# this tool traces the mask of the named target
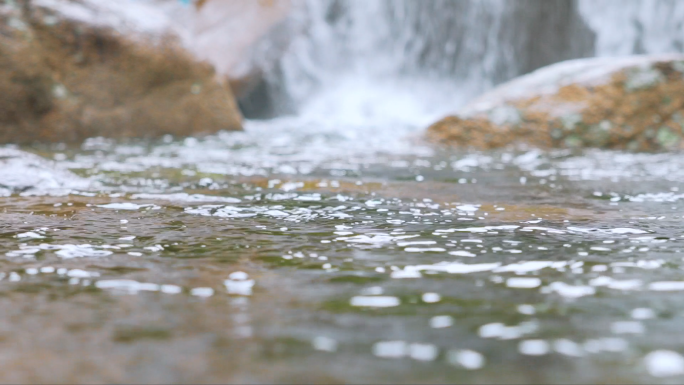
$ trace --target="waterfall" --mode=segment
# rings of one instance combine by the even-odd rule
[[[298,0],[284,28],[291,38],[279,59],[263,65],[265,76],[257,92],[241,101],[243,108],[251,115],[305,114],[356,122],[370,119],[424,124],[435,117],[453,111],[468,100],[502,82],[552,63],[573,58],[683,51],[684,2],[675,0],[321,0]],[[265,52],[270,48],[268,39],[259,49]],[[282,39],[283,29],[275,33]]]
[[[680,52],[684,52],[684,2],[676,0],[579,0],[579,9],[582,17],[596,34],[596,56],[612,56],[636,54],[650,54]]]

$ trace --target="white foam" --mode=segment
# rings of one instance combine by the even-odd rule
[[[429,323],[431,328],[439,329],[442,328],[447,328],[453,326],[454,321],[453,317],[444,315],[446,316],[436,316],[431,318]]]
[[[629,291],[638,290],[642,289],[643,285],[642,281],[637,279],[631,280],[617,280],[611,277],[603,276],[599,276],[589,281],[589,285],[595,287],[605,287],[616,290]]]
[[[471,370],[475,370],[483,368],[486,362],[485,357],[478,352],[471,350],[455,350],[449,352],[448,357],[449,363],[455,366],[460,366],[466,369]]]
[[[447,250],[443,248],[415,248],[409,247],[403,250],[407,251],[405,252],[416,253],[436,252],[444,252]]]
[[[6,253],[6,256],[11,257],[22,257],[26,259],[31,259],[35,258],[38,252],[45,250],[55,251],[56,255],[63,259],[90,257],[104,257],[112,254],[112,252],[107,249],[117,249],[120,247],[114,246],[109,246],[105,245],[101,246],[95,246],[90,244],[76,245],[69,244],[63,245],[46,244],[32,245],[21,244],[19,250],[11,251]]]
[[[9,257],[22,257],[27,259],[31,259],[35,258],[37,253],[44,250],[50,251],[54,251],[56,255],[63,259],[91,257],[103,257],[111,255],[113,253],[108,249],[118,249],[118,247],[105,245],[101,246],[97,246],[89,244],[77,245],[67,244],[63,245],[47,244],[33,245],[21,244],[19,250],[12,251],[5,253]]]
[[[553,342],[553,348],[557,353],[572,357],[580,357],[584,355],[584,351],[580,345],[570,340],[566,339],[560,339]]]
[[[191,289],[190,294],[197,297],[206,298],[210,297],[214,295],[214,289],[207,287],[199,287]]]
[[[471,212],[476,212],[480,209],[480,205],[461,205],[456,207],[456,209],[460,211]]]
[[[637,308],[632,310],[630,314],[633,319],[642,320],[651,319],[656,317],[656,316],[655,312],[651,309],[647,308]]]
[[[413,359],[420,361],[434,361],[438,355],[439,350],[436,346],[431,344],[426,344],[414,343],[409,345],[409,356]]]
[[[378,342],[374,344],[372,349],[375,356],[383,358],[401,358],[407,355],[408,351],[408,344],[404,341],[384,341],[382,342]]]
[[[684,375],[684,357],[677,352],[666,350],[658,350],[650,353],[644,357],[644,363],[649,373],[655,377],[668,377]]]
[[[550,346],[548,342],[544,340],[524,340],[526,341],[521,341],[518,347],[519,352],[524,355],[536,356],[540,356],[548,354],[550,350]]]
[[[393,271],[390,275],[391,278],[398,279],[408,279],[421,278],[422,274],[418,271],[408,270],[400,270],[396,271]]]
[[[475,257],[478,255],[467,251],[462,250],[458,251],[455,251],[449,252],[450,255],[464,257],[468,257],[470,258]]]
[[[176,285],[165,284],[160,286],[160,290],[162,293],[169,294],[178,294],[182,292],[182,288],[181,287]]]
[[[248,296],[252,294],[255,284],[255,280],[249,278],[248,274],[244,272],[239,271],[229,274],[228,279],[224,281],[224,285],[226,289],[229,294]]]
[[[502,323],[491,323],[481,326],[478,330],[478,335],[483,338],[492,338],[499,337],[503,334],[507,326]]]
[[[416,241],[412,242],[399,242],[396,244],[400,247],[412,246],[417,245],[433,245],[437,243],[438,242],[432,241]]]
[[[590,286],[576,285],[570,285],[563,282],[553,282],[548,286],[542,289],[545,292],[553,292],[564,297],[569,298],[577,298],[594,295],[596,292],[595,288]]]
[[[338,346],[338,342],[334,339],[328,337],[320,336],[316,336],[312,341],[312,345],[315,350],[327,352],[335,352]]]
[[[290,214],[280,210],[268,210],[264,212],[264,215],[266,215],[274,217],[286,217],[290,215]]]
[[[196,194],[179,193],[169,194],[156,194],[142,193],[140,194],[135,194],[130,197],[133,199],[138,199],[161,200],[179,202],[187,202],[191,203],[206,202],[238,203],[242,201],[236,198],[228,197],[224,197]]]
[[[444,272],[452,274],[468,274],[482,272],[491,271],[502,265],[498,263],[468,264],[464,264],[456,262],[451,263],[447,262],[443,262],[433,265],[428,265],[406,266],[404,270],[419,271],[425,271]]]
[[[441,297],[439,294],[435,293],[424,293],[421,298],[423,302],[428,303],[436,303],[441,301]]]
[[[625,228],[615,228],[617,229],[613,229],[609,230],[610,233],[615,234],[644,234],[649,233],[646,231],[637,229]]]
[[[249,279],[249,275],[246,273],[241,271],[237,271],[229,274],[229,279],[237,281],[242,281],[247,280]]]
[[[492,323],[481,326],[478,330],[478,335],[482,338],[495,338],[503,340],[517,339],[528,333],[534,332],[537,328],[537,324],[534,322],[525,322],[517,326],[507,326],[502,323]]]
[[[663,281],[661,282],[654,282],[648,285],[649,290],[654,291],[684,291],[684,281]]]
[[[456,229],[442,230],[444,232],[461,232],[482,233],[486,233],[493,230],[507,230],[511,231],[519,228],[521,226],[509,225],[504,225],[500,226],[490,226],[478,227],[460,228]]]
[[[16,237],[21,239],[21,238],[40,239],[46,238],[45,237],[35,232],[24,232],[26,233],[21,233],[16,235]]]
[[[356,296],[351,298],[350,303],[351,306],[360,307],[385,308],[388,307],[395,307],[400,305],[400,301],[399,298],[391,296]]]
[[[528,261],[506,265],[496,269],[493,271],[497,273],[506,272],[512,272],[520,274],[532,272],[537,271],[557,265],[558,265],[558,262],[546,261]],[[561,262],[563,267],[567,263]]]
[[[551,228],[534,226],[532,227],[524,227],[519,230],[522,231],[543,231],[548,233],[557,234],[565,234],[566,232],[564,231]]]
[[[506,286],[512,288],[535,288],[540,286],[542,282],[541,279],[537,278],[515,277],[517,278],[509,278],[506,282]]]
[[[528,304],[524,304],[522,305],[518,305],[517,309],[519,313],[528,315],[532,315],[536,313],[536,310],[534,306]]]
[[[38,196],[42,195],[55,196],[67,195],[77,189],[87,189],[100,186],[88,180],[77,176],[53,162],[36,155],[16,149],[7,147],[0,147],[0,179],[4,188],[0,188],[0,196],[9,196],[13,192],[21,192],[21,196]]]
[[[65,274],[69,277],[82,278],[87,278],[96,277],[100,276],[100,274],[96,272],[90,272],[79,269],[71,269]]]
[[[140,208],[150,207],[154,205],[144,204],[146,205],[140,205],[132,203],[110,203],[112,204],[98,205],[97,207],[108,209],[117,210],[128,210],[132,211],[142,209]]]
[[[141,283],[133,280],[121,279],[119,280],[101,280],[96,282],[95,285],[98,288],[105,290],[111,290],[115,292],[127,294],[136,294],[141,291],[153,291],[151,292],[159,291],[160,287],[159,285],[151,283]]]
[[[566,228],[570,231],[584,233],[592,233],[615,234],[622,235],[627,234],[647,234],[648,232],[643,230],[628,228],[603,229],[592,228],[571,227]]]

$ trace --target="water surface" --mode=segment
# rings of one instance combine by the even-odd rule
[[[15,158],[13,180],[3,189],[0,276],[0,343],[3,347],[1,381],[99,382],[382,383],[601,383],[681,382],[684,371],[681,324],[684,316],[683,235],[684,157],[680,154],[637,154],[596,151],[540,151],[532,149],[473,152],[430,148],[412,136],[412,128],[398,125],[349,129],[285,119],[269,123],[249,122],[246,133],[223,133],[209,138],[120,143],[95,138],[76,148],[60,146],[27,149],[55,162]],[[54,167],[71,170],[78,178],[54,171]]]

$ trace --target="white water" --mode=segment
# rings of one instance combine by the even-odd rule
[[[590,56],[622,56],[632,54],[682,52],[684,32],[684,2],[673,0],[601,0],[554,1],[556,9],[569,9],[573,13],[560,15],[558,20],[573,19],[561,27],[550,14],[551,25],[544,24],[551,0],[509,2],[500,0],[301,0],[289,20],[289,30],[295,36],[274,69],[269,66],[269,83],[283,92],[278,96],[289,98],[296,109],[296,114],[308,121],[324,122],[347,127],[409,125],[418,130],[438,118],[456,110],[466,102],[501,82],[522,74],[528,70],[560,60]],[[547,38],[550,43],[539,48],[534,40]],[[548,7],[535,15],[534,7]],[[552,34],[565,34],[570,36],[546,38]]]
[[[681,52],[684,48],[684,2],[673,0],[579,0],[579,6],[580,12],[583,18],[596,33],[596,56],[617,56],[635,54],[651,54]]]
[[[405,1],[368,1],[304,0],[291,20],[302,32],[294,38],[288,50],[279,62],[281,75],[277,80],[297,107],[299,115],[334,120],[339,123],[356,125],[369,123],[424,125],[465,102],[467,98],[493,86],[493,81],[500,56],[494,43],[504,11],[504,0],[493,0],[458,2],[431,1],[427,2]],[[445,7],[451,12],[458,12],[457,25],[452,23],[451,17],[438,14],[440,7]],[[468,35],[462,47],[449,34],[462,35],[465,31]],[[478,28],[478,24],[489,22],[490,28]]]

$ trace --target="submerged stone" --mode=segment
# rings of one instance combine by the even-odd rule
[[[684,110],[684,78],[681,71],[684,55],[669,55],[582,59],[563,62],[546,67],[502,85],[469,104],[455,116],[447,117],[429,127],[427,135],[433,141],[447,145],[480,148],[492,148],[521,143],[544,148],[557,147],[592,147],[647,151],[680,149],[682,145],[683,127],[680,111]],[[503,111],[517,111],[519,119],[507,119]]]

